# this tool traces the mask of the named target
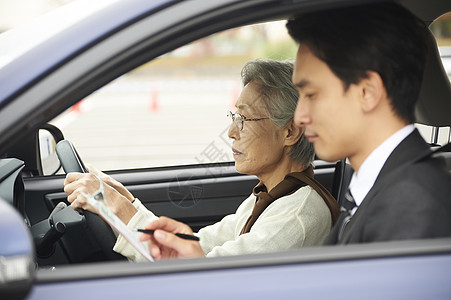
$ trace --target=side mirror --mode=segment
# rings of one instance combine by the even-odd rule
[[[17,158],[25,162],[25,167],[22,172],[24,177],[56,174],[61,167],[57,157],[55,147],[58,142],[64,139],[62,132],[56,127],[50,124],[45,124],[36,131],[32,132],[18,143],[14,147],[8,151],[7,156]]]
[[[61,164],[57,156],[56,151],[56,144],[60,141],[64,139],[64,137],[60,129],[53,125],[49,124],[44,124],[39,130],[37,134],[38,138],[38,145],[39,153],[38,158],[41,168],[41,175],[52,175],[57,173],[61,169]]]
[[[33,244],[30,233],[21,216],[9,203],[0,198],[0,236],[2,240],[0,244],[0,299],[24,299],[31,290],[35,275],[34,251]]]
[[[38,132],[39,158],[41,172],[41,175],[51,175],[55,174],[60,170],[61,166],[60,162],[58,159],[56,152],[56,147],[57,141],[54,135],[48,129],[44,129],[40,128]]]

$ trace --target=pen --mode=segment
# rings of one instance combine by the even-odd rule
[[[183,239],[198,241],[200,240],[199,237],[192,235],[185,234],[179,233],[175,233],[175,235]],[[149,234],[153,234],[154,232],[154,230],[144,229],[136,229],[136,231]]]

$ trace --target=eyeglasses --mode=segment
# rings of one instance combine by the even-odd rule
[[[233,121],[240,131],[243,130],[244,126],[244,121],[257,121],[265,119],[269,119],[269,117],[257,118],[250,119],[245,117],[245,116],[238,113],[232,113],[230,110],[227,114],[227,117],[231,118],[232,122]]]

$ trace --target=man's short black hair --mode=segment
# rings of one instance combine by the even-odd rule
[[[345,7],[302,14],[287,22],[287,29],[292,38],[297,42],[305,45],[320,59],[325,62],[336,76],[342,80],[345,90],[352,84],[358,83],[361,79],[366,77],[367,71],[377,72],[381,77],[395,112],[399,117],[408,123],[413,123],[415,119],[414,111],[415,104],[418,99],[426,57],[427,26],[419,19],[402,6],[391,2]]]

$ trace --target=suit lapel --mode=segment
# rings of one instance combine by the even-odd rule
[[[389,174],[389,173],[406,164],[410,164],[418,160],[419,158],[424,156],[431,152],[429,147],[421,136],[416,128],[412,133],[405,138],[394,150],[388,158],[377,178],[374,185],[372,189],[377,186],[380,180]]]
[[[382,187],[386,185],[387,180],[390,181],[390,177],[393,172],[406,165],[411,164],[430,153],[431,151],[429,147],[421,136],[416,128],[412,133],[403,140],[394,150],[388,158],[381,170],[373,186],[368,193],[352,218],[343,235],[343,240],[339,243],[345,243],[350,240],[351,236],[350,234],[352,227],[357,226],[361,222],[358,220],[362,219],[365,223],[365,215],[366,207],[369,207],[380,189]]]

